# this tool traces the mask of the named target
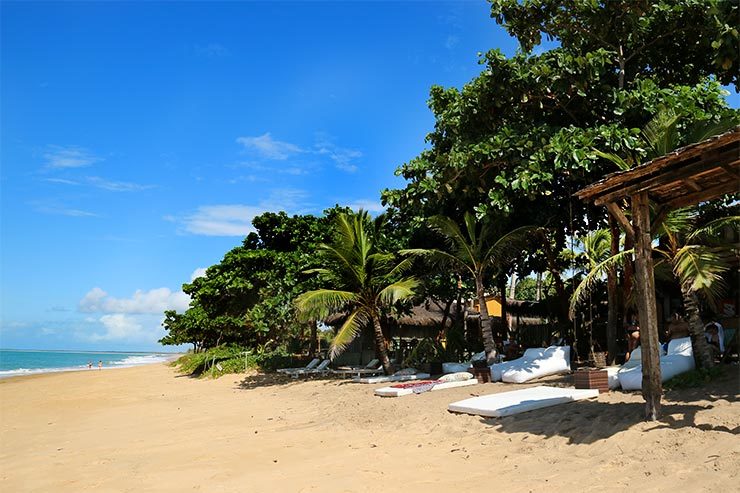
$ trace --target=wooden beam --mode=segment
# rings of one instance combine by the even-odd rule
[[[740,173],[735,170],[728,164],[723,164],[719,166],[728,174],[734,177],[735,179],[740,180]]]
[[[723,164],[731,165],[737,159],[738,147],[733,147],[716,156],[716,161],[710,162],[699,160],[689,164],[685,161],[680,161],[680,168],[671,171],[664,169],[650,177],[644,176],[635,176],[620,183],[616,183],[610,187],[611,191],[603,193],[595,199],[595,205],[602,205],[608,202],[612,202],[620,198],[633,195],[643,191],[677,182],[681,182],[709,169],[718,168]],[[701,156],[695,156],[698,160]]]
[[[701,186],[696,183],[693,179],[689,178],[684,178],[682,181],[690,188],[697,192],[701,191],[703,190]]]
[[[738,181],[730,181],[707,189],[678,197],[665,203],[667,207],[674,209],[712,200],[729,193],[738,193]]]
[[[610,214],[614,217],[628,236],[634,238],[634,230],[630,222],[621,209],[615,202],[610,202],[605,205]]]
[[[659,338],[657,322],[657,310],[655,296],[654,268],[652,254],[649,199],[646,191],[632,196],[631,203],[635,234],[635,281],[636,297],[638,308],[640,332],[640,339],[642,350],[642,394],[645,400],[645,418],[654,421],[658,419],[661,409],[662,384],[660,363]]]

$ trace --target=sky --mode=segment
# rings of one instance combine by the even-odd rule
[[[446,2],[119,2],[1,2],[0,12],[0,348],[25,349],[158,350],[164,309],[186,310],[189,300],[180,287],[218,261],[251,230],[251,218],[263,212],[284,210],[291,214],[318,214],[335,203],[380,212],[380,190],[404,186],[393,170],[420,153],[435,120],[426,105],[431,85],[461,86],[480,72],[477,53],[496,48],[513,55],[517,44],[490,18],[485,0]]]

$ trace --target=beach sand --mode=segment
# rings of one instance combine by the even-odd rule
[[[664,418],[658,423],[642,422],[643,402],[639,393],[612,392],[590,401],[567,404],[501,419],[491,419],[448,413],[447,404],[467,397],[525,387],[505,384],[487,384],[396,398],[373,397],[373,386],[338,380],[294,381],[267,376],[227,376],[215,381],[179,376],[165,364],[109,371],[88,371],[0,380],[0,492],[110,492],[189,491],[218,492],[444,492],[661,491],[735,491],[740,481],[740,415],[738,367],[731,367],[726,377],[703,388],[668,392],[664,400]],[[570,377],[548,379],[550,384],[565,385]]]

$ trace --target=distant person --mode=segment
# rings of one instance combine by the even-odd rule
[[[715,358],[718,357],[724,353],[724,349],[723,332],[721,324],[715,322],[711,322],[705,326],[705,336]]]
[[[88,365],[87,363],[88,369],[92,369],[92,361],[88,361]]]
[[[102,360],[99,360],[98,365],[98,369],[101,370],[102,370],[103,364]]]
[[[632,319],[625,329],[627,340],[628,345],[627,352],[625,357],[625,361],[629,361],[631,354],[640,344],[640,330],[638,321],[636,317],[633,317]]]

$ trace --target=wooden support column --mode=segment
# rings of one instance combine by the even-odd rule
[[[641,349],[642,347],[642,393],[646,403],[645,412],[646,419],[654,421],[658,419],[660,412],[662,390],[656,301],[655,296],[655,287],[652,254],[649,200],[646,191],[631,196],[633,226],[635,234],[635,284],[639,318]]]

